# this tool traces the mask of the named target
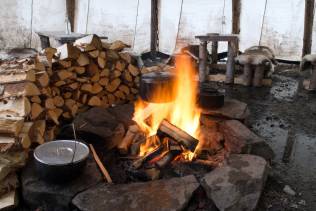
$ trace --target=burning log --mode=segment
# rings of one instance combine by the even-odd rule
[[[166,166],[173,161],[176,157],[182,153],[182,150],[180,146],[175,146],[171,145],[170,148],[170,150],[166,152],[160,160],[155,163],[157,167],[162,168]]]
[[[140,150],[140,146],[144,143],[146,142],[146,138],[144,134],[140,133],[137,133],[134,138],[133,141],[133,142],[130,147],[130,154],[133,156],[138,155]]]
[[[159,146],[149,153],[143,157],[137,160],[133,163],[133,167],[136,169],[140,168],[143,164],[144,163],[149,161],[160,155],[163,151],[164,149],[163,145],[159,145]]]
[[[166,120],[163,120],[160,125],[157,132],[157,136],[160,138],[168,137],[172,139],[185,148],[193,152],[198,144],[199,141],[190,135],[186,132],[177,127]]]

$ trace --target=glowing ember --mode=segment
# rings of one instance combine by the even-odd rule
[[[160,124],[163,119],[166,119],[173,124],[186,132],[192,136],[198,139],[200,112],[196,105],[196,100],[198,83],[195,79],[195,71],[192,62],[186,56],[180,56],[176,58],[176,67],[174,71],[176,77],[173,90],[155,90],[154,97],[158,99],[166,99],[171,94],[175,97],[174,101],[167,103],[146,103],[140,100],[136,103],[135,108],[134,119],[143,131],[145,131],[148,137],[155,135]],[[147,138],[146,143],[141,146],[140,153],[141,156],[153,150],[157,143],[155,138]],[[183,158],[191,160],[195,154],[188,151],[183,153]],[[150,118],[147,116],[150,112]]]

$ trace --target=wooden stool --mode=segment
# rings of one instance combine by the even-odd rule
[[[244,73],[243,74],[243,81],[245,86],[249,86],[252,85],[256,87],[261,87],[262,85],[262,78],[263,80],[265,74],[265,70],[270,67],[271,67],[271,61],[264,55],[259,55],[244,54],[237,56],[235,60],[236,62],[237,63],[243,66]]]
[[[308,87],[305,87],[309,90],[316,90],[316,54],[307,54],[309,55],[305,55],[302,60],[301,63],[300,67],[301,71],[303,71],[311,67],[311,75]]]

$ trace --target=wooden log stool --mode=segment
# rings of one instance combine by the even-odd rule
[[[264,46],[253,46],[253,47],[246,49],[244,54],[242,54],[236,57],[235,62],[243,66],[243,82],[245,86],[250,86],[252,85],[256,87],[261,87],[262,85],[262,81],[264,77],[269,75],[273,66],[276,62],[274,58],[274,55],[270,49]]]
[[[301,63],[300,67],[301,71],[308,70],[306,69],[311,69],[311,76],[309,82],[309,83],[306,87],[306,89],[314,91],[316,90],[316,54],[307,54],[309,55],[305,55],[302,60]]]

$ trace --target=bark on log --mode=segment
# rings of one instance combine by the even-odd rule
[[[160,124],[160,125],[157,132],[158,137],[161,139],[165,137],[168,137],[174,140],[185,148],[193,152],[194,152],[195,149],[199,141],[190,135],[186,132],[177,127],[166,120],[163,120]]]

